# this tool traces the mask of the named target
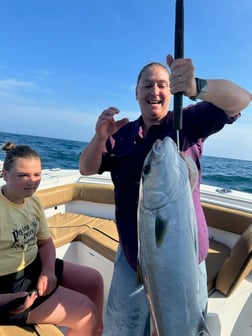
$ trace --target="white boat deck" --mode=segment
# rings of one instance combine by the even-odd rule
[[[208,315],[207,320],[210,331],[212,336],[252,336],[252,271],[247,278],[243,280],[239,287],[228,297],[226,297],[216,290],[210,297],[208,301]]]

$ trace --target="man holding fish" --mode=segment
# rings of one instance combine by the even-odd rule
[[[195,162],[199,175],[192,196],[197,225],[198,257],[198,269],[199,307],[203,320],[207,309],[207,282],[205,261],[208,251],[208,230],[200,200],[201,169],[200,162],[204,142],[208,136],[221,130],[225,124],[231,124],[240,116],[240,112],[248,106],[252,98],[249,92],[229,80],[208,80],[196,78],[192,59],[174,59],[168,54],[167,61],[170,73],[163,64],[155,62],[145,65],[137,77],[136,94],[141,113],[138,119],[130,122],[126,117],[116,121],[115,117],[120,111],[115,107],[110,107],[104,110],[99,117],[96,124],[95,134],[89,144],[84,148],[80,158],[80,172],[84,175],[99,173],[109,170],[114,184],[115,202],[115,216],[120,242],[116,257],[113,276],[105,316],[105,326],[103,336],[150,336],[150,311],[144,287],[137,284],[138,242],[138,218],[139,188],[145,159],[158,139],[162,140],[168,137],[176,141],[177,137],[176,131],[173,127],[173,111],[169,111],[171,95],[180,92],[194,100],[199,99],[200,101],[183,109],[183,129],[179,132],[180,150],[188,156]],[[167,330],[163,336],[174,334],[172,330]],[[165,286],[165,279],[161,279],[161,286]],[[191,275],[184,274],[185,280]],[[180,209],[183,213],[183,203]],[[192,335],[188,333],[183,336]]]

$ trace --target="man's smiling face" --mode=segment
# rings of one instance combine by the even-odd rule
[[[167,114],[170,103],[171,97],[169,86],[169,74],[167,70],[162,66],[157,64],[153,64],[145,69],[142,73],[137,86],[136,91],[136,97],[138,101],[144,121],[148,124],[157,123]]]

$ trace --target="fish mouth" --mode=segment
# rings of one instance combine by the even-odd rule
[[[153,146],[153,151],[151,155],[151,159],[155,159],[156,162],[160,162],[163,158],[164,156],[164,152],[162,146],[162,140],[159,139],[158,138]]]

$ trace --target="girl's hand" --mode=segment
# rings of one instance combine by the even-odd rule
[[[15,302],[17,302],[18,306],[19,307],[10,310],[11,313],[13,314],[17,314],[22,312],[29,308],[34,302],[38,296],[37,291],[35,290],[28,293],[23,292],[17,293],[21,295],[17,297],[17,301],[14,300],[13,299],[13,304],[11,301],[10,304],[14,305]],[[19,301],[20,299],[20,304],[18,304],[18,299]]]
[[[57,284],[57,280],[56,276],[54,272],[46,272],[48,273],[42,272],[44,273],[41,273],[38,279],[37,286],[37,288],[39,296],[43,296],[48,295],[54,290]]]

